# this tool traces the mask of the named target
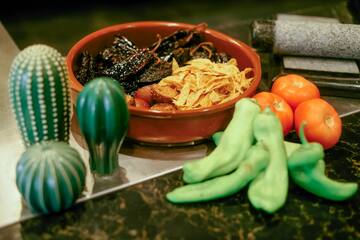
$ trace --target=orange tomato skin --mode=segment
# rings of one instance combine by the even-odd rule
[[[320,92],[318,88],[315,84],[310,81],[299,75],[293,74],[287,74],[289,75],[282,76],[276,79],[272,85],[271,92],[276,94],[280,96],[291,106],[294,111],[300,103],[310,99],[320,98]]]
[[[301,122],[306,121],[305,132],[305,136],[309,142],[317,142],[323,145],[324,149],[328,149],[332,147],[339,141],[342,131],[342,122],[338,114],[334,108],[330,104],[324,100],[319,98],[320,99],[314,99],[308,100],[300,104],[296,109],[294,114],[295,128],[298,135]]]
[[[277,95],[273,93],[267,92],[261,92],[252,97],[256,99],[262,110],[266,107],[269,106],[271,110],[275,113],[280,120],[282,125],[284,137],[285,136],[293,129],[293,112],[291,108],[284,99]]]

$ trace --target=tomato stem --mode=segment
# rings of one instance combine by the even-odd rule
[[[326,117],[325,115],[325,123],[329,128],[333,128],[334,124],[334,120],[332,116],[327,115]]]
[[[276,110],[279,111],[283,111],[284,108],[282,102],[278,101],[274,101],[273,105]]]

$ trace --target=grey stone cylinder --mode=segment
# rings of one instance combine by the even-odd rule
[[[273,51],[275,54],[286,55],[314,56],[340,58],[353,59],[360,59],[360,25],[350,24],[331,23],[313,22],[280,21],[275,21],[273,29]]]

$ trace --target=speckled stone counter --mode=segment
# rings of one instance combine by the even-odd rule
[[[286,205],[274,215],[267,215],[251,207],[246,195],[246,189],[231,197],[224,199],[207,203],[182,205],[174,205],[167,202],[164,197],[166,193],[174,188],[183,184],[181,180],[181,171],[135,185],[121,191],[77,205],[72,209],[60,214],[44,216],[13,225],[0,230],[0,238],[5,239],[127,239],[338,239],[360,239],[360,197],[359,193],[350,200],[338,203],[324,200],[314,196],[291,184]],[[360,183],[360,113],[343,118],[343,134],[340,142],[332,149],[326,152],[327,173],[331,178]]]

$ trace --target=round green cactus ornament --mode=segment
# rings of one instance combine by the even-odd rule
[[[69,139],[70,123],[71,105],[69,83],[64,59],[58,51],[51,47],[44,45],[33,45],[26,48],[15,57],[11,66],[9,77],[9,92],[12,109],[15,114],[17,124],[25,144],[27,147],[35,143],[48,140],[63,141],[67,142]]]
[[[107,77],[102,77],[91,80],[80,93],[77,99],[76,108],[77,117],[81,131],[84,136],[87,143],[90,155],[90,167],[92,171],[101,176],[110,175],[119,167],[118,160],[118,153],[127,131],[128,126],[129,114],[126,100],[124,92],[119,83],[112,79]]]
[[[74,149],[64,142],[44,141],[44,142],[30,146],[22,155],[16,167],[16,183],[19,190],[31,210],[42,213],[58,212],[66,209],[72,206],[84,189],[86,172],[85,166],[78,152]]]

